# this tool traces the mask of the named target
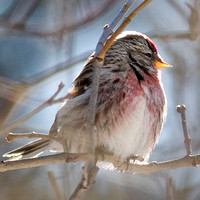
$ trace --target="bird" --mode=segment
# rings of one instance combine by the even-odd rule
[[[66,99],[61,105],[57,113],[53,124],[49,132],[50,136],[58,137],[62,139],[63,146],[54,141],[47,139],[39,139],[9,152],[3,155],[4,157],[23,158],[35,157],[47,150],[60,152],[79,153],[90,153],[92,145],[97,149],[99,148],[104,152],[109,153],[123,162],[128,159],[132,159],[142,162],[148,162],[150,156],[159,138],[167,112],[167,102],[161,78],[161,73],[160,69],[170,67],[170,65],[163,61],[153,41],[147,35],[134,31],[125,31],[116,38],[111,46],[107,51],[104,58],[100,76],[97,102],[96,104],[94,130],[94,139],[93,144],[91,141],[91,137],[87,132],[87,116],[90,96],[92,95],[91,89],[95,58],[94,53],[89,57],[85,65],[80,73],[73,82],[73,88],[68,94]]]

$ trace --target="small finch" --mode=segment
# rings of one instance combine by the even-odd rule
[[[74,89],[69,93],[68,97],[61,106],[56,115],[55,120],[49,132],[50,135],[62,138],[63,142],[63,147],[54,141],[46,139],[39,139],[3,155],[9,157],[21,156],[20,158],[36,156],[46,150],[57,151],[63,151],[73,153],[81,153],[88,152],[92,145],[103,150],[103,152],[108,152],[112,154],[123,161],[132,158],[147,162],[152,151],[159,137],[166,114],[166,99],[161,80],[161,74],[159,69],[171,66],[166,64],[159,55],[155,45],[150,38],[143,34],[136,32],[125,32],[120,34],[106,53],[101,71],[95,119],[95,135],[94,144],[91,144],[90,135],[86,132],[88,106],[91,93],[91,88],[93,73],[93,65],[94,59],[91,55],[83,69],[74,81]]]

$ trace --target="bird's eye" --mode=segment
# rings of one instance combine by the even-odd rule
[[[150,58],[152,57],[152,54],[150,53],[145,53],[145,57],[146,56]]]

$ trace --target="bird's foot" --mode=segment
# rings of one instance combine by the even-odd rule
[[[130,155],[127,159],[128,162],[131,163],[135,163],[136,161],[143,162],[144,160],[145,159],[138,155]]]
[[[137,155],[135,156],[136,155],[132,155],[128,157],[124,160],[126,161],[122,161],[118,159],[115,159],[115,162],[114,166],[120,169],[120,172],[126,172],[128,169],[130,164],[134,164],[136,161],[143,162],[144,160],[143,158]]]

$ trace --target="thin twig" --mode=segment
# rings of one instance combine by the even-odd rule
[[[182,104],[181,107],[179,104],[176,108],[178,113],[180,113],[182,121],[182,124],[184,136],[185,140],[184,141],[186,149],[187,155],[192,155],[191,144],[191,138],[189,136],[187,128],[186,120],[185,109],[186,111],[186,106]]]
[[[103,55],[102,53],[104,48],[103,44],[106,42],[105,46],[106,45],[108,40],[107,39],[112,32],[112,30],[117,24],[124,15],[132,3],[134,3],[129,0],[124,5],[117,16],[115,17],[110,26],[108,25],[104,26],[104,29],[102,34],[99,40],[95,50],[95,55],[93,56],[97,58],[94,60],[93,67],[94,71],[93,74],[92,85],[91,94],[88,108],[87,121],[87,132],[90,136],[91,135],[91,140],[94,141],[94,138],[92,138],[94,136],[93,132],[94,128],[95,115],[96,111],[96,105],[98,93],[99,83],[99,79],[102,65],[103,65],[104,56],[105,54],[105,50]],[[92,151],[94,151],[94,149],[91,145]],[[99,54],[101,54],[101,57],[99,57]],[[111,47],[111,43],[109,41],[110,45]],[[91,144],[94,144],[94,142],[92,143],[91,141]]]
[[[20,133],[14,134],[16,133],[10,133],[6,136],[7,142],[10,142],[15,139],[27,138],[31,139],[34,138],[47,139],[58,142],[59,143],[62,145],[64,143],[62,142],[63,140],[58,138],[58,137],[53,136],[39,133],[32,132],[30,133]]]
[[[52,187],[56,195],[57,200],[61,200],[64,199],[62,196],[61,192],[57,183],[55,179],[55,177],[52,171],[48,171],[48,177]]]
[[[96,110],[96,105],[98,93],[99,83],[99,78],[101,69],[100,65],[101,67],[103,63],[103,60],[95,59],[93,65],[93,69],[94,69],[92,85],[91,94],[89,102],[88,110],[87,115],[87,135],[88,133],[91,137],[91,152],[94,152],[94,126]]]
[[[133,4],[134,0],[128,0],[123,6],[117,15],[110,24],[111,25],[106,25],[104,26],[104,30],[98,42],[95,50],[97,56],[101,51],[102,49],[104,44],[109,36],[112,35],[113,31],[113,30],[121,19],[125,14],[131,5]]]
[[[174,188],[173,184],[172,177],[168,177],[166,181],[166,200],[174,200],[175,199],[174,196]]]
[[[21,169],[41,166],[53,164],[64,163],[85,162],[89,161],[93,158],[94,154],[80,153],[58,153],[60,154],[51,155],[37,158],[25,159],[13,161],[1,161],[0,164],[0,172],[5,172],[11,170]],[[193,166],[197,167],[200,163],[200,156],[199,154],[197,155],[193,155],[187,156],[173,160],[161,162],[156,162],[140,164],[129,164],[128,168],[125,172],[133,173],[150,174],[155,172],[159,172],[178,168],[185,167]],[[115,163],[115,159],[111,156],[109,155],[105,155],[104,158],[99,157],[97,161],[102,161],[111,163]],[[127,168],[127,162],[126,162],[115,168],[124,171],[124,169]]]
[[[124,29],[138,13],[152,1],[153,0],[146,0],[144,1],[128,15],[122,23],[109,39],[107,41],[100,53],[99,52],[98,57],[103,59],[105,54],[112,44],[115,39]]]
[[[75,190],[71,196],[69,200],[73,200],[80,199],[80,197],[82,197],[85,193],[95,181],[96,176],[99,169],[97,166],[92,166],[94,165],[90,166],[93,168],[89,169],[88,168],[88,164],[86,164],[83,168],[82,178],[80,182],[77,186]]]
[[[85,165],[82,169],[83,173],[82,171],[82,178],[80,182],[77,186],[73,193],[70,197],[69,200],[74,200],[78,199],[83,196],[83,195],[88,188],[87,186],[88,178],[88,171]]]
[[[95,58],[93,66],[94,70],[92,84],[91,94],[92,94],[90,97],[88,113],[87,118],[87,131],[90,136],[91,134],[91,141],[94,141],[94,135],[93,132],[94,128],[94,124],[96,109],[96,105],[98,93],[99,84],[99,80],[101,69],[106,51],[107,51],[112,44],[114,40],[120,33],[131,21],[136,14],[152,1],[153,0],[146,0],[143,2],[132,12],[130,14],[122,23],[119,27],[113,34],[110,39],[108,39],[102,49],[97,51],[97,50],[95,51],[100,53],[94,55]],[[108,32],[107,37],[111,33],[111,29],[108,30],[107,27],[109,26],[103,27],[105,32],[109,31]],[[123,10],[129,9],[126,7],[129,7],[130,1],[127,2],[129,3],[124,4],[125,9]],[[114,29],[117,23],[114,22],[111,23]],[[121,17],[117,15],[118,16],[114,19],[119,21]],[[122,12],[123,9],[120,10],[122,16],[123,15],[125,14],[125,11]],[[104,41],[99,41],[98,44],[100,44]],[[105,40],[104,36],[99,38],[104,38]],[[94,145],[94,142],[90,142]],[[99,47],[97,44],[97,48]],[[103,34],[101,35],[104,35],[104,31]]]
[[[96,109],[96,104],[98,95],[99,83],[100,74],[103,63],[105,53],[104,51],[104,55],[101,58],[98,56],[101,52],[104,44],[107,39],[112,32],[112,30],[123,16],[131,5],[131,1],[129,0],[128,0],[126,4],[124,4],[124,5],[120,12],[111,23],[110,28],[108,25],[104,27],[104,30],[96,47],[95,54],[95,59],[93,65],[93,76],[91,90],[91,94],[89,102],[88,110],[87,115],[87,134],[91,136],[91,144],[90,148],[91,148],[90,152],[94,153],[95,149],[94,144],[94,136],[95,138],[94,132],[94,128]],[[73,193],[70,199],[75,199],[73,198],[81,193],[82,193],[81,184],[82,184],[81,182]],[[91,161],[93,165],[90,170],[92,171],[96,169],[95,162],[95,156],[92,158],[93,162]],[[92,172],[88,171],[88,175],[92,174],[90,173]],[[86,166],[88,165],[87,163]],[[80,190],[81,192],[78,191]]]
[[[29,113],[22,117],[6,127],[1,130],[0,131],[0,135],[2,135],[8,132],[17,127],[17,126],[25,121],[37,113],[50,105],[57,103],[59,103],[65,100],[67,96],[60,98],[56,100],[55,99],[55,98],[62,89],[63,89],[64,85],[63,83],[60,83],[57,90],[50,98],[35,109]]]

